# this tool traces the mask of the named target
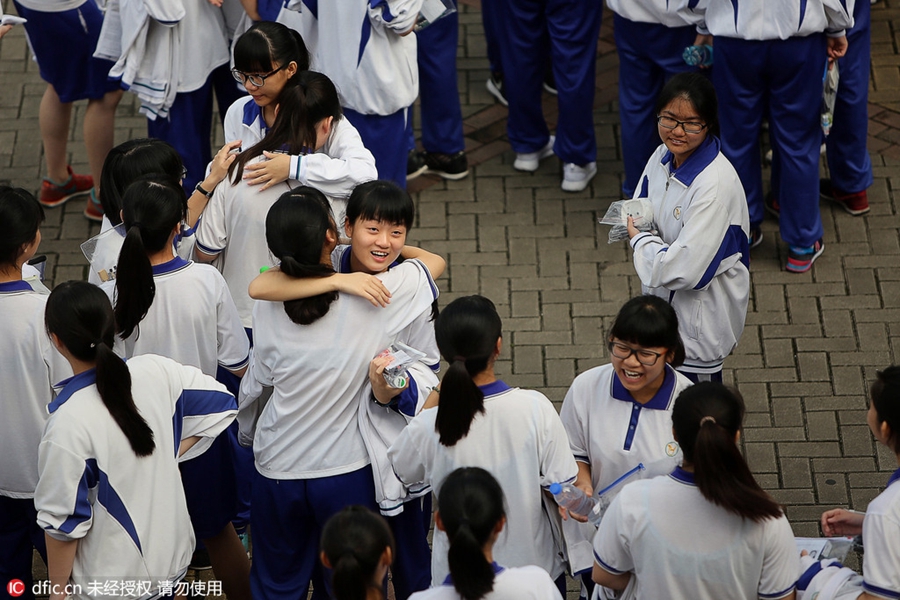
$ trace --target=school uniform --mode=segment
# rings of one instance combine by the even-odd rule
[[[588,370],[575,378],[565,397],[560,414],[568,436],[570,448],[577,462],[583,462],[591,467],[592,486],[595,494],[638,465],[643,463],[645,470],[631,481],[668,474],[683,461],[681,449],[673,437],[671,412],[676,397],[691,384],[690,380],[670,366],[666,366],[661,387],[650,401],[644,404],[637,403],[619,380],[612,365],[608,364]],[[566,534],[570,566],[575,573],[586,571],[593,565],[591,541],[596,530],[591,524],[582,524],[570,519],[563,522],[563,529]],[[611,498],[620,492],[620,488],[612,491]]]
[[[273,186],[265,190],[249,185],[243,180],[233,185],[226,181],[217,186],[205,210],[196,230],[196,247],[204,254],[221,257],[217,265],[228,285],[244,327],[248,329],[252,328],[252,318],[253,302],[247,290],[250,283],[259,273],[262,266],[271,266],[272,262],[265,236],[265,220],[269,210],[282,194],[296,187],[296,182],[290,180]]]
[[[565,430],[551,402],[539,392],[510,387],[500,380],[482,387],[485,412],[474,417],[468,434],[451,447],[441,445],[435,427],[437,409],[424,410],[409,424],[388,452],[397,476],[407,484],[429,483],[437,496],[445,477],[458,467],[477,466],[488,470],[499,482],[507,499],[507,530],[497,541],[493,549],[494,557],[504,564],[514,566],[536,565],[542,567],[554,578],[563,573],[564,568],[554,530],[546,510],[555,510],[555,503],[544,505],[543,491],[553,483],[575,481],[577,467],[568,446]],[[432,584],[441,583],[449,572],[447,553],[449,545],[446,534],[436,530],[433,537]]]
[[[342,223],[347,200],[355,187],[362,183],[379,178],[373,155],[364,145],[359,133],[345,117],[333,122],[332,129],[323,147],[317,151],[301,155],[292,155],[289,170],[290,178],[303,184],[316,188],[328,197],[338,224]],[[244,150],[248,149],[262,140],[268,133],[268,128],[262,116],[261,108],[248,96],[237,101],[229,107],[224,122],[225,143],[240,139]]]
[[[219,384],[195,368],[182,366],[165,357],[146,355],[133,358],[126,363],[132,379],[132,391],[136,407],[152,431],[156,447],[150,456],[138,458],[102,401],[96,387],[96,370],[92,369],[67,380],[61,393],[49,407],[50,415],[38,453],[40,477],[35,494],[39,525],[54,539],[79,541],[70,582],[82,586],[77,598],[91,598],[92,582],[121,579],[124,573],[134,580],[150,580],[154,588],[162,582],[181,579],[190,561],[194,543],[177,466],[180,440],[193,436],[202,437],[180,460],[186,460],[202,453],[236,416],[235,399]],[[121,597],[149,596],[146,591],[138,591]]]
[[[602,10],[602,2],[570,2],[566,0],[498,0],[498,9],[506,30],[504,40],[508,45],[502,52],[505,94],[510,106],[507,133],[513,150],[518,153],[528,153],[540,151],[548,143],[549,131],[543,116],[541,96],[547,58],[549,55],[558,92],[559,115],[553,152],[564,162],[582,166],[597,160],[597,151],[593,120],[596,53]]]
[[[346,117],[359,132],[364,143],[374,156],[380,179],[393,181],[402,187],[406,187],[406,172],[408,149],[406,133],[407,110],[415,101],[419,87],[415,34],[403,35],[414,26],[423,0],[341,0],[330,2],[319,2],[314,12],[318,39],[313,60],[320,71],[328,76],[336,85]]]
[[[799,573],[799,563],[795,541],[787,517],[770,518],[758,523],[729,512],[705,499],[695,485],[693,475],[677,467],[672,474],[628,484],[613,501],[600,525],[594,541],[595,562],[603,569],[614,574],[632,572],[642,598],[689,598],[700,600],[723,598],[754,600],[758,598],[782,598],[793,592]]]
[[[826,156],[833,187],[844,193],[856,193],[867,189],[873,182],[872,164],[867,148],[868,112],[868,98],[871,46],[871,4],[861,0],[857,0],[853,12],[855,24],[847,31],[848,47],[846,55],[837,61],[840,77],[830,134],[826,138],[827,151]]]
[[[495,574],[492,590],[483,596],[483,600],[516,600],[523,599],[546,600],[561,600],[562,596],[554,583],[546,572],[539,567],[533,566],[507,568],[500,566],[495,562],[491,564]],[[410,600],[460,600],[461,597],[453,587],[452,579],[449,575],[442,584],[436,587],[414,594]]]
[[[682,55],[685,48],[693,44],[696,34],[695,29],[677,12],[675,4],[663,0],[607,0],[607,5],[614,14],[614,32],[619,65],[619,110],[623,160],[625,173],[622,189],[624,197],[629,198],[633,196],[646,162],[659,144],[656,122],[656,102],[665,83],[673,76],[679,73],[699,70],[684,63]]]
[[[715,39],[715,66],[711,75],[718,95],[722,136],[722,150],[737,170],[746,193],[751,225],[758,228],[764,216],[759,140],[761,121],[767,115],[777,168],[781,175],[774,193],[780,204],[780,232],[783,240],[794,247],[811,247],[824,236],[819,207],[819,155],[821,142],[820,115],[823,73],[826,67],[826,36],[840,36],[852,23],[852,0],[806,0],[763,4],[741,0],[710,0],[692,9],[699,20],[698,31],[712,34]]]
[[[329,306],[328,313],[310,325],[298,326],[287,317],[283,303],[257,302],[253,310],[254,344],[250,366],[241,384],[239,420],[243,445],[253,444],[256,468],[260,475],[254,482],[252,526],[255,538],[251,585],[254,597],[295,597],[299,590],[306,590],[318,559],[319,535],[326,520],[348,504],[362,504],[376,509],[372,468],[358,425],[359,391],[367,381],[369,361],[435,299],[438,291],[426,268],[419,261],[409,260],[379,276],[392,293],[391,305],[379,309],[361,298],[343,294]],[[269,400],[262,399],[264,387],[272,389]]]
[[[0,534],[0,581],[19,579],[26,583],[25,596],[32,599],[32,547],[38,548],[44,556],[43,532],[37,527],[33,499],[38,479],[38,449],[47,417],[46,407],[54,399],[52,384],[70,376],[72,372],[67,362],[53,347],[44,327],[44,312],[47,296],[36,292],[25,280],[0,283],[0,312],[3,316],[0,332],[4,344],[0,345],[0,371],[3,375],[4,390],[0,397],[0,408],[4,417],[0,423]]]
[[[685,373],[715,375],[721,373],[723,361],[737,345],[744,327],[749,297],[749,228],[747,207],[741,183],[735,170],[720,151],[720,141],[713,136],[709,136],[680,167],[675,168],[672,153],[662,144],[648,162],[635,197],[648,199],[653,203],[654,222],[659,235],[644,231],[631,239],[635,269],[641,281],[643,293],[661,296],[672,305],[679,317],[679,327],[686,352],[686,360],[679,370]]]
[[[900,521],[900,468],[890,478],[886,489],[869,504],[863,522],[863,538],[865,545],[865,553],[863,559],[863,587],[866,592],[877,597],[895,599],[900,597]]]

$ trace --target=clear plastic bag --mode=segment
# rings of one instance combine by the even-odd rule
[[[612,226],[609,233],[609,244],[628,239],[627,220],[629,216],[633,218],[635,227],[640,231],[650,231],[654,230],[653,215],[653,208],[649,199],[641,198],[613,202],[603,217],[597,221],[601,224]]]
[[[824,135],[828,136],[833,125],[833,118],[837,92],[840,78],[838,62],[835,62],[832,68],[825,71],[823,85],[823,97],[821,113],[821,125]]]
[[[393,388],[398,389],[405,388],[409,381],[409,375],[407,369],[411,364],[425,357],[426,354],[400,342],[395,342],[388,348],[381,352],[378,356],[388,356],[392,358],[392,362],[388,366],[384,368],[383,375],[388,385]]]

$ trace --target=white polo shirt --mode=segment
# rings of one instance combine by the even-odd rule
[[[127,439],[103,403],[96,386],[96,370],[85,371],[67,381],[60,395],[49,405],[50,415],[40,446],[39,461],[40,478],[35,494],[38,523],[50,536],[60,540],[79,540],[70,582],[81,585],[80,599],[94,598],[92,582],[123,579],[152,582],[154,588],[163,581],[177,579],[186,571],[194,548],[194,539],[176,459],[180,441],[194,435],[203,438],[179,459],[184,461],[202,454],[222,431],[233,421],[237,411],[234,399],[221,384],[192,367],[186,367],[162,356],[146,355],[127,360],[135,405],[153,432],[155,448],[151,456],[136,457]],[[147,592],[137,591],[120,597],[145,597]]]
[[[73,375],[68,363],[53,347],[44,327],[44,313],[47,296],[36,292],[24,281],[0,282],[0,368],[3,390],[0,394],[0,410],[3,416],[0,420],[0,495],[15,498],[32,498],[38,481],[38,448],[47,417],[47,407],[54,398],[53,384]]]
[[[682,452],[672,433],[672,410],[676,396],[692,384],[690,380],[667,365],[661,387],[649,402],[642,404],[635,401],[628,390],[622,385],[610,363],[587,371],[576,377],[566,395],[560,414],[568,436],[571,450],[576,460],[590,465],[593,489],[595,494],[641,463],[645,466],[646,470],[628,482],[667,474],[682,463]],[[592,567],[591,541],[596,530],[592,525],[566,521],[563,526],[569,548],[569,558],[573,571],[578,572]],[[612,498],[622,489],[618,488],[612,491]]]
[[[563,600],[554,582],[545,570],[535,566],[527,566],[515,568],[505,568],[493,563],[493,567],[495,574],[492,591],[484,595],[482,600]],[[412,594],[409,600],[461,600],[461,597],[454,588],[450,576],[441,585]]]
[[[126,358],[144,354],[157,354],[171,358],[182,364],[197,367],[206,374],[215,377],[218,365],[230,370],[236,370],[248,365],[250,344],[231,295],[222,275],[212,266],[190,262],[176,256],[173,260],[152,267],[156,293],[147,314],[128,339],[116,338],[116,352]],[[115,300],[115,280],[101,285],[114,304]]]
[[[437,289],[426,267],[418,260],[409,260],[379,276],[392,294],[391,303],[383,308],[373,306],[366,299],[344,294],[331,304],[327,313],[310,325],[297,325],[288,318],[283,303],[258,301],[254,310],[254,345],[249,369],[242,381],[240,393],[242,443],[252,439],[257,470],[269,479],[309,479],[349,473],[369,464],[369,458],[358,426],[359,392],[368,380],[368,363],[437,298]],[[273,387],[270,399],[262,407],[258,401],[265,387]]]
[[[799,576],[800,566],[793,534],[786,517],[770,518],[758,523],[740,517],[706,500],[694,483],[693,475],[677,467],[672,474],[629,484],[616,497],[600,524],[594,543],[595,561],[604,569],[613,574],[633,572],[641,598],[689,598],[693,600],[717,600],[725,597],[734,600],[779,599],[791,593]]]
[[[900,599],[900,468],[891,477],[885,490],[871,502],[867,508],[863,524],[863,537],[865,548],[863,567],[863,586],[866,592],[881,598]]]
[[[572,482],[577,474],[577,466],[569,449],[564,427],[552,403],[538,391],[512,388],[500,380],[481,387],[485,396],[484,413],[475,416],[468,434],[451,447],[442,446],[435,428],[437,409],[424,410],[412,420],[388,452],[396,474],[407,486],[427,482],[439,495],[442,482],[452,471],[460,467],[480,467],[490,472],[500,483],[507,501],[507,528],[499,537],[493,549],[495,559],[509,566],[538,565],[555,578],[563,572],[560,544],[545,510],[557,510],[552,499],[545,507],[543,491],[555,482]],[[448,573],[447,554],[449,546],[446,534],[436,530],[434,534],[432,565],[432,582],[442,582]]]

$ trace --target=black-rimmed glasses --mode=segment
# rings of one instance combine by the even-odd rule
[[[620,342],[616,342],[610,341],[608,347],[613,357],[623,360],[628,359],[633,354],[641,364],[645,366],[651,366],[655,365],[658,359],[664,354],[641,348],[633,348]]]
[[[269,77],[280,71],[287,66],[287,62],[276,69],[266,74],[247,74],[235,68],[231,70],[234,79],[238,82],[245,85],[248,82],[256,87],[261,87],[265,84],[265,80]]]
[[[687,122],[680,121],[671,117],[661,115],[657,117],[658,124],[665,129],[674,130],[677,126],[681,125],[685,133],[690,134],[699,134],[708,126],[705,124],[691,121]]]

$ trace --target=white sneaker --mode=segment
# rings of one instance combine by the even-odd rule
[[[561,187],[563,191],[576,192],[583,191],[588,185],[597,172],[596,162],[591,162],[583,166],[579,166],[573,163],[566,163],[563,168],[563,179]]]
[[[553,148],[555,141],[555,136],[551,135],[546,146],[537,152],[525,153],[518,153],[513,166],[516,170],[529,172],[533,172],[538,169],[540,161],[550,156],[554,155]]]

